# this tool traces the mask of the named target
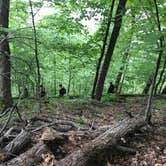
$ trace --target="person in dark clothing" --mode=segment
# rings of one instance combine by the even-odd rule
[[[111,81],[107,92],[108,93],[114,93],[115,86],[114,86],[112,82]]]
[[[45,86],[44,88],[42,84],[40,87],[40,97],[45,97],[46,95],[46,91]]]
[[[59,88],[59,96],[62,97],[66,94],[66,90],[61,83],[59,86],[60,90]]]
[[[23,91],[22,98],[28,98],[29,96],[28,90],[26,86]]]

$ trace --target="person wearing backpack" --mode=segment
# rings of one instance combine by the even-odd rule
[[[66,94],[66,90],[61,83],[59,86],[60,90],[59,88],[59,96],[62,97]]]
[[[113,93],[114,93],[115,87],[111,81],[107,92],[108,94]]]

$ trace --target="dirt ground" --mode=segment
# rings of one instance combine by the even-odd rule
[[[163,166],[164,163],[166,163],[166,121],[166,99],[154,99],[152,107],[153,115],[153,123],[155,123],[156,127],[147,133],[138,134],[132,137],[132,139],[127,143],[129,147],[133,148],[137,151],[136,155],[127,155],[118,153],[109,161],[107,165],[112,166]],[[121,99],[117,101],[104,103],[99,103],[91,101],[72,101],[64,103],[59,102],[58,105],[55,101],[56,108],[61,115],[67,119],[71,119],[76,122],[83,126],[88,124],[96,127],[106,125],[112,125],[122,120],[127,117],[130,112],[134,116],[137,114],[143,114],[146,108],[146,104],[147,100],[140,98],[129,98],[127,99]],[[74,142],[75,145],[80,147],[82,143],[89,142],[88,138],[79,142]],[[73,150],[73,144],[72,148],[68,148],[69,153],[73,151],[76,147]],[[67,145],[70,147],[72,145]]]
[[[33,117],[34,115],[42,117],[51,118],[57,118],[71,121],[83,128],[88,128],[92,129],[92,130],[101,126],[109,125],[113,125],[126,118],[130,116],[134,116],[138,114],[142,114],[143,115],[146,108],[147,98],[132,97],[130,98],[121,98],[113,101],[101,102],[97,102],[92,100],[78,99],[71,99],[73,100],[65,99],[57,100],[55,99],[43,100],[41,106],[40,104],[41,111],[35,114],[39,107],[39,105],[34,102],[25,100],[19,107],[23,118],[27,119]],[[141,133],[137,133],[127,140],[123,140],[126,146],[136,150],[136,155],[129,155],[124,153],[118,152],[111,156],[107,162],[106,166],[163,166],[166,162],[166,99],[162,98],[160,99],[154,99],[152,107],[153,115],[152,120],[154,127],[147,130],[142,130],[145,131]],[[73,134],[66,143],[56,149],[55,156],[56,159],[60,159],[69,154],[73,151],[80,148],[82,144],[90,141],[92,139],[85,136],[81,137],[75,137]],[[42,135],[43,130],[33,135],[34,139],[38,140]]]

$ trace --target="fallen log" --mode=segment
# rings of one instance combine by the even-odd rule
[[[31,118],[28,125],[27,126],[27,130],[31,130],[34,132],[38,131],[46,127],[54,126],[54,127],[57,131],[64,132],[68,132],[70,130],[75,130],[80,129],[81,131],[81,128],[74,123],[74,122],[66,120],[60,119],[52,119],[38,116],[38,117],[36,116],[32,118]],[[36,127],[35,125],[35,129],[32,129],[32,124],[36,122],[37,121],[45,122],[45,124],[36,128]],[[29,128],[30,126],[31,128]]]
[[[0,147],[2,148],[4,146],[4,142],[10,138],[11,136],[11,134],[14,129],[14,127],[12,127],[8,129],[5,134],[1,137],[0,138]]]
[[[49,151],[44,143],[42,141],[40,142],[24,153],[23,153],[17,157],[13,159],[6,163],[2,164],[0,164],[0,166],[35,166],[42,161],[42,154],[46,154],[50,152]]]
[[[3,151],[4,155],[5,153],[4,158],[0,159],[1,161],[5,161],[9,159],[11,157],[17,155],[15,154],[19,154],[20,151],[30,142],[31,138],[30,139],[31,134],[28,132],[24,130],[22,130],[20,134],[14,139],[6,146],[4,147]]]
[[[146,125],[146,124],[143,117],[134,117],[136,118],[132,118],[124,120],[116,125],[112,128],[108,130],[93,140],[88,143],[84,144],[81,149],[75,151],[63,159],[59,161],[55,161],[55,165],[58,166],[88,166],[93,165],[92,160],[96,159],[98,157],[103,155],[105,151],[116,146],[116,145],[120,139],[124,137],[128,134],[133,132],[138,129]]]
[[[36,116],[32,118],[31,117],[30,122],[33,123],[36,121],[43,121],[44,122],[57,124],[60,125],[58,124],[64,125],[68,125],[72,127],[77,129],[78,128],[79,128],[74,122],[66,120],[62,120],[54,119],[55,120],[48,118],[43,117],[37,116],[39,117]]]
[[[3,135],[3,132],[6,128],[11,119],[14,112],[15,111],[14,108],[11,108],[9,112],[8,119],[7,120],[0,131],[0,136]]]
[[[44,133],[44,135],[47,135],[47,139],[49,137],[48,141],[49,140],[52,140],[56,138],[70,139],[68,138],[72,136],[77,137],[83,137],[89,139],[93,139],[95,138],[106,131],[107,130],[113,127],[113,125],[107,125],[97,128],[99,129],[93,130],[77,130],[79,131],[72,130],[68,132],[60,132],[56,130],[52,127],[48,127],[48,125],[43,126],[45,125],[39,127],[34,130],[31,131],[33,132],[31,133],[36,132],[42,129],[43,127],[44,129],[44,131],[41,137],[41,141]]]

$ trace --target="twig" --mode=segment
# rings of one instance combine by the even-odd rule
[[[24,122],[24,121],[21,115],[17,106],[18,105],[15,106],[16,112],[20,120]]]
[[[43,128],[48,127],[55,125],[55,123],[51,123],[49,124],[45,124],[31,131],[33,133],[43,129]]]

